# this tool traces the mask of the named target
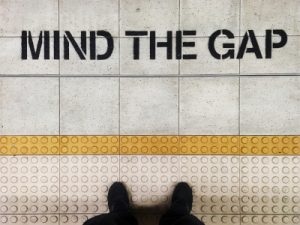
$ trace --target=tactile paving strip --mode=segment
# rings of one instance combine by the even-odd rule
[[[132,201],[134,207],[139,207],[139,211],[144,209],[149,212],[153,210],[156,211],[160,208],[165,208],[169,202],[169,197],[172,195],[173,187],[179,182],[180,174],[179,166],[180,156],[167,156],[153,155],[151,156],[120,156],[120,180],[128,186]]]
[[[179,148],[179,140],[178,136],[121,136],[120,146],[121,150],[120,153],[123,154],[166,154],[170,155],[174,154],[178,154],[180,153]]]
[[[112,183],[119,180],[119,156],[105,156],[107,155],[99,156],[61,156],[60,163],[60,213],[100,213],[108,211],[107,204],[107,192]]]
[[[52,155],[59,154],[59,143],[60,141],[59,136],[0,136],[0,155]]]
[[[298,215],[254,215],[245,215],[241,216],[241,225],[254,225],[258,224],[271,225],[275,225],[273,224],[280,225],[298,225],[300,222],[300,216]]]
[[[239,148],[239,136],[180,136],[180,149],[182,154],[197,154],[204,155],[223,154],[230,154],[234,155],[240,153]]]
[[[212,225],[216,224],[221,225],[219,224],[228,225],[236,225],[241,224],[240,221],[240,215],[206,215],[196,214],[196,215],[199,219],[205,223],[205,225]]]
[[[55,214],[59,212],[59,156],[0,156],[0,173],[1,175],[0,180],[1,184],[0,189],[0,214],[27,214],[50,213]]]
[[[194,194],[193,211],[194,213],[209,214],[213,213],[218,214],[236,214],[240,213],[239,198],[239,165],[240,161],[238,156],[181,156],[181,180],[190,183],[192,186]]]
[[[60,154],[69,154],[73,155],[80,154],[91,154],[95,155],[100,154],[119,154],[119,136],[61,136],[60,139]]]
[[[300,156],[280,156],[282,157],[274,156],[243,156],[241,159],[241,209],[243,214],[300,214]]]
[[[80,214],[76,213],[78,214],[61,214],[60,217],[60,224],[69,225],[83,225],[84,222],[90,218],[95,216],[99,214]]]
[[[0,155],[55,155],[59,154],[64,155],[111,155],[115,154],[128,155],[241,155],[300,155],[300,136],[175,136],[117,136],[75,136],[0,136]]]
[[[264,154],[271,155],[299,155],[300,153],[300,136],[241,136],[240,139],[240,144],[241,154],[256,155],[266,155]]]
[[[56,214],[52,215],[51,214],[47,215],[4,215],[0,216],[0,224],[13,224],[18,225],[31,224],[35,224],[56,225],[60,224],[71,225],[81,225],[88,219],[94,216],[96,216],[96,214]]]
[[[4,215],[0,216],[0,224],[5,224],[9,225],[13,224],[15,225],[34,224],[39,224],[52,225],[56,225],[60,224],[59,221],[59,215]]]
[[[299,224],[300,202],[299,198],[300,178],[299,136],[77,136],[0,136],[0,160],[1,184],[0,204],[1,224],[21,224],[28,223],[59,224],[54,218],[59,218],[60,224],[81,224],[91,215],[107,212],[107,191],[112,182],[120,180],[127,184],[133,204],[139,211],[156,212],[167,206],[174,186],[179,181],[186,181],[191,184],[194,192],[193,212],[201,218],[207,225],[212,224]]]

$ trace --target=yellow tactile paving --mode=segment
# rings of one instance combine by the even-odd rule
[[[198,154],[202,155],[223,154],[231,154],[238,155],[240,151],[239,150],[239,136],[181,136],[180,139],[180,146],[181,154]]]
[[[120,153],[123,154],[166,154],[164,155],[180,154],[179,145],[179,137],[177,136],[121,136],[120,139]]]
[[[61,136],[60,139],[60,153],[63,154],[115,154],[119,154],[119,136]]]
[[[59,136],[0,136],[0,155],[52,155],[59,154]]]
[[[0,136],[0,155],[83,155],[88,154],[111,155],[126,155],[130,154],[135,155],[172,155],[176,154],[187,155],[280,155],[300,155],[300,136],[208,136],[151,136],[117,136],[80,136],[74,135],[72,136]]]
[[[287,155],[300,154],[300,136],[241,136],[240,139],[240,144],[241,154],[258,155],[265,155],[263,154],[272,155]]]

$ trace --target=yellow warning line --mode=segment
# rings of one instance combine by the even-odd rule
[[[3,155],[52,155],[59,154],[60,152],[60,140],[59,136],[0,136],[0,154]]]
[[[72,136],[0,136],[0,155],[83,155],[87,154],[92,155],[181,155],[300,155],[300,136],[207,136],[175,136],[140,136],[136,135],[132,136],[79,136]]]
[[[61,140],[60,145],[60,154],[115,154],[119,155],[119,136],[61,136],[60,139]]]
[[[210,154],[208,155],[214,154],[229,155],[227,154],[238,155],[240,154],[239,145],[239,136],[181,136],[180,139],[180,147],[182,154]]]
[[[120,136],[120,154],[164,154],[169,155],[176,154],[180,154],[179,137],[177,136]]]
[[[264,155],[264,154],[275,155],[299,155],[300,153],[300,136],[241,136],[240,139],[240,148],[241,154]]]

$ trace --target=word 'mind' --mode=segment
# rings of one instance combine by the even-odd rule
[[[57,60],[63,59],[70,60],[70,47],[74,49],[79,59],[84,60],[106,60],[113,54],[114,48],[114,39],[110,33],[104,30],[94,31],[81,31],[78,38],[73,35],[68,31],[61,32],[56,30],[51,33],[50,31],[41,31],[38,38],[33,38],[31,31],[22,31],[21,40],[21,56],[22,60],[28,60],[30,55],[32,60],[37,60],[43,57],[44,60],[52,59]],[[280,29],[266,30],[264,36],[265,40],[264,45],[264,56],[262,53],[262,49],[253,30],[247,30],[241,40],[239,47],[235,46],[234,39],[240,37],[235,37],[231,31],[224,29],[216,31],[209,36],[207,45],[210,53],[214,58],[219,60],[230,59],[242,59],[246,53],[254,54],[257,59],[267,58],[268,59],[272,58],[272,53],[274,49],[284,47],[287,43],[288,39],[285,31]],[[174,59],[179,60],[192,60],[197,59],[197,54],[189,52],[192,48],[196,47],[196,43],[191,37],[197,38],[196,34],[196,30],[180,30],[175,32],[167,31],[165,39],[157,36],[155,31],[125,31],[125,36],[131,38],[133,44],[132,57],[135,61],[141,58],[140,54],[141,48],[141,38],[146,38],[147,42],[147,47],[143,46],[143,51],[148,51],[148,56],[151,61],[157,59],[157,48],[165,49],[166,53],[166,59],[170,60]],[[97,47],[100,43],[99,39],[105,39],[104,45],[101,41],[101,48],[106,51],[97,52]],[[216,47],[216,41],[222,41],[221,50]],[[43,50],[43,56],[41,53]]]

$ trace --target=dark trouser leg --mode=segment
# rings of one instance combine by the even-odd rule
[[[129,212],[125,212],[121,213],[109,213],[96,216],[88,220],[83,224],[85,225],[138,225],[138,223],[135,217]]]
[[[168,210],[166,214],[165,214],[161,217],[159,225],[204,225],[204,223],[198,219],[198,218],[193,215],[190,214],[184,205],[179,202],[176,202],[172,204],[170,209]]]
[[[204,223],[198,219],[198,218],[193,215],[190,214],[182,216],[183,215],[176,215],[168,213],[164,215],[163,215],[160,221],[160,224],[158,225],[204,225]]]

